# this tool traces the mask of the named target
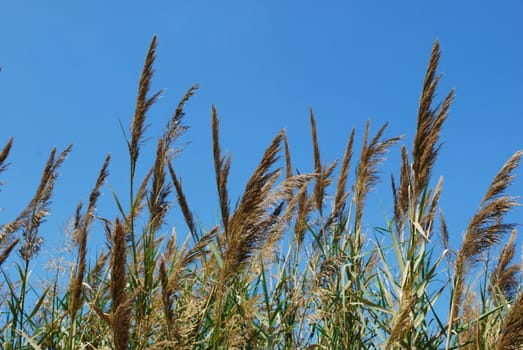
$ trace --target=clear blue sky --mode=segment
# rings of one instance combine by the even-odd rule
[[[443,98],[450,88],[456,88],[456,99],[442,134],[444,144],[434,175],[445,177],[441,206],[447,215],[452,244],[457,248],[466,225],[495,173],[516,150],[523,148],[522,128],[523,74],[523,1],[323,1],[170,1],[4,1],[0,3],[0,144],[4,144],[11,135],[15,138],[9,170],[0,176],[5,183],[0,194],[0,224],[12,220],[32,196],[50,150],[74,143],[73,151],[63,167],[56,188],[52,214],[41,235],[49,242],[59,242],[79,199],[87,200],[106,153],[112,152],[109,183],[124,199],[127,194],[128,158],[119,120],[127,127],[132,119],[139,75],[150,39],[157,33],[159,45],[152,90],[167,89],[159,103],[150,110],[148,141],[141,164],[149,167],[157,138],[185,90],[197,82],[202,86],[186,108],[186,122],[192,127],[182,140],[190,143],[175,166],[182,179],[191,207],[208,228],[216,221],[218,208],[214,186],[210,123],[211,104],[216,104],[221,120],[222,148],[233,152],[232,199],[236,199],[266,146],[281,128],[287,129],[295,167],[302,172],[313,171],[308,111],[310,105],[315,111],[323,160],[330,161],[341,157],[351,128],[356,127],[358,148],[361,143],[365,120],[371,119],[373,131],[389,120],[388,136],[405,135],[404,143],[410,146],[414,132],[418,100],[433,40],[440,39],[442,51],[440,70],[444,75],[438,95]],[[395,146],[383,171],[384,185],[369,197],[369,203],[390,197],[389,173],[397,173],[399,148]],[[100,205],[100,215],[114,215],[114,202],[106,186]],[[187,231],[180,217],[173,214],[168,220],[183,236]],[[511,190],[513,195],[523,195],[523,179],[519,179]],[[98,226],[91,237],[100,247],[104,234]],[[523,210],[519,209],[510,218],[523,224]],[[383,225],[379,212],[369,225]]]

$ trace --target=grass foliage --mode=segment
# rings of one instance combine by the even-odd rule
[[[365,222],[367,196],[380,181],[380,167],[390,149],[402,138],[386,136],[386,124],[373,135],[367,122],[359,157],[354,157],[355,131],[351,133],[340,162],[325,163],[321,158],[314,114],[310,111],[313,172],[302,175],[292,172],[291,149],[284,130],[277,134],[266,150],[234,207],[228,191],[232,158],[221,151],[218,112],[213,105],[211,114],[214,163],[220,223],[208,230],[198,227],[172,160],[180,153],[175,144],[185,130],[183,107],[199,87],[195,85],[186,92],[158,140],[154,160],[142,179],[137,176],[148,112],[161,93],[149,92],[156,52],[156,38],[152,39],[140,79],[136,107],[128,138],[129,176],[127,194],[112,193],[120,215],[112,219],[96,211],[98,198],[110,171],[110,155],[105,159],[86,205],[79,203],[74,213],[73,238],[76,260],[67,273],[56,272],[56,278],[41,289],[30,278],[31,264],[43,241],[39,229],[49,212],[58,171],[71,149],[52,150],[33,198],[18,217],[0,227],[0,265],[12,260],[16,269],[2,269],[0,309],[0,344],[3,349],[456,349],[523,349],[523,294],[521,286],[521,266],[512,262],[515,252],[516,225],[506,221],[506,215],[519,203],[507,193],[522,155],[518,150],[493,179],[468,226],[460,247],[449,247],[449,232],[439,200],[443,186],[441,178],[434,182],[433,170],[440,148],[440,135],[454,96],[452,91],[440,102],[434,101],[440,77],[437,73],[440,52],[437,41],[433,47],[420,97],[416,132],[411,150],[402,145],[398,176],[391,179],[393,206],[392,219],[372,225]],[[109,249],[92,262],[87,254],[90,232],[95,221],[104,224]],[[187,225],[187,238],[161,235],[168,226],[166,215],[179,207]],[[0,172],[7,169],[7,159],[14,140],[10,138],[0,152]]]

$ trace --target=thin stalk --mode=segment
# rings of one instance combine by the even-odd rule
[[[22,343],[22,333],[18,331],[23,331],[24,318],[25,310],[25,300],[27,285],[27,279],[29,268],[29,260],[24,258],[24,270],[22,278],[22,283],[18,300],[19,300],[19,315],[18,320],[15,320],[13,327],[13,331],[17,333],[17,343],[20,347]]]
[[[135,176],[136,162],[131,159],[130,170],[130,184],[129,195],[131,208],[130,209],[129,222],[129,226],[128,228],[130,233],[131,239],[131,245],[133,260],[133,266],[135,267],[136,277],[138,272],[137,267],[137,254],[135,234],[134,215],[134,180]]]

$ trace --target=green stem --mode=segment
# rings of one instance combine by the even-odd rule
[[[22,333],[16,331],[18,330],[23,331],[24,325],[23,327],[24,320],[25,298],[27,286],[27,279],[29,268],[29,260],[24,258],[24,272],[22,278],[22,282],[19,299],[20,301],[20,307],[18,321],[16,319],[15,321],[13,330],[17,333],[17,343],[20,347],[22,343]]]

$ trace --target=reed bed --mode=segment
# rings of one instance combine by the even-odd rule
[[[189,87],[158,140],[154,160],[139,179],[138,160],[141,156],[148,111],[162,92],[150,93],[156,50],[156,36],[149,47],[138,86],[138,96],[127,142],[129,157],[128,194],[113,193],[118,215],[110,218],[96,211],[99,194],[110,174],[110,155],[105,158],[84,212],[82,203],[71,211],[76,259],[65,279],[57,278],[43,289],[30,279],[30,267],[43,242],[39,229],[49,213],[58,171],[71,149],[52,150],[32,200],[16,219],[0,226],[0,265],[11,261],[17,269],[3,269],[0,328],[0,344],[3,349],[457,349],[523,349],[523,295],[520,264],[513,261],[516,254],[516,224],[506,221],[507,214],[520,203],[508,193],[523,153],[518,150],[495,175],[469,224],[460,247],[450,247],[448,236],[457,234],[445,223],[444,208],[438,206],[444,182],[433,173],[441,145],[440,136],[455,94],[451,90],[441,102],[434,101],[441,76],[436,73],[440,57],[439,42],[434,43],[422,89],[413,146],[400,146],[399,176],[391,179],[393,212],[380,223],[366,222],[366,204],[370,192],[381,182],[380,166],[402,137],[388,136],[386,123],[373,132],[369,121],[364,129],[359,157],[354,159],[356,132],[352,129],[340,162],[323,162],[313,110],[309,115],[313,148],[311,173],[299,174],[292,171],[292,146],[283,130],[272,139],[234,207],[231,203],[229,185],[232,157],[222,152],[220,144],[220,121],[216,106],[211,107],[212,147],[220,222],[208,230],[199,226],[177,173],[175,158],[181,154],[176,142],[185,131],[184,106],[197,91],[198,85]],[[86,254],[93,222],[101,222],[106,232],[108,250],[94,259]],[[179,209],[186,223],[186,237],[164,236],[169,211]],[[16,144],[11,137],[0,152],[0,173],[8,169],[7,157]]]

